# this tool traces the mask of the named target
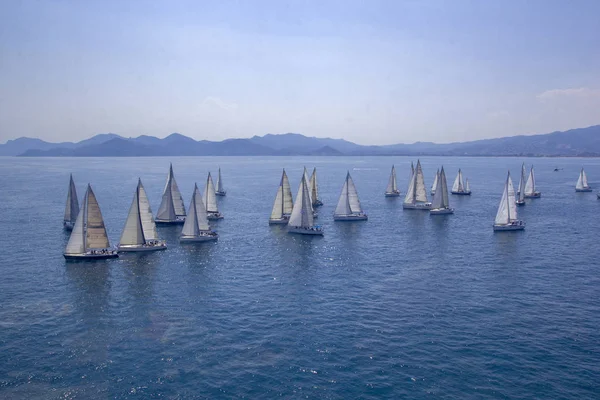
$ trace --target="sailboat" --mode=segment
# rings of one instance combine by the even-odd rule
[[[591,192],[592,190],[591,186],[589,186],[588,182],[587,177],[583,168],[582,168],[580,172],[579,178],[576,185],[575,191],[578,192]]]
[[[414,209],[429,210],[431,206],[431,202],[428,202],[426,190],[422,168],[419,159],[416,168],[411,175],[407,192],[403,205],[403,209]]]
[[[79,206],[77,194],[75,185],[71,173],[69,187],[65,209],[63,224],[64,229],[68,230],[72,230],[79,212]]]
[[[167,248],[166,242],[158,238],[156,226],[146,192],[139,178],[138,183],[120,241],[118,247],[118,251],[123,252],[139,252],[163,250]]]
[[[388,183],[385,193],[385,197],[399,197],[400,195],[400,191],[397,187],[397,183],[395,166],[393,164],[391,171],[391,172]]]
[[[323,205],[323,202],[319,199],[318,192],[318,185],[317,181],[316,166],[313,170],[310,180],[310,185],[309,185],[312,203],[313,208],[319,207]]]
[[[218,176],[217,181],[215,194],[218,196],[226,196],[226,192],[224,188],[221,174],[221,170],[219,167],[218,172]]]
[[[216,199],[215,189],[210,172],[209,171],[204,192],[203,201],[205,205],[209,221],[210,220],[218,220],[224,218],[222,214],[218,210]]]
[[[522,164],[521,175],[519,185],[519,190],[518,188],[517,194],[516,205],[520,206],[524,206],[526,204],[525,201],[525,167],[524,163]]]
[[[102,215],[95,195],[89,183],[83,199],[82,206],[79,212],[64,253],[64,258],[68,260],[80,260],[101,259],[114,258],[118,257],[117,251],[111,248],[109,243]]]
[[[367,215],[363,212],[355,185],[348,171],[338,202],[337,206],[334,212],[334,221],[355,221],[366,220],[368,219]]]
[[[166,185],[163,192],[161,204],[160,204],[155,221],[158,224],[183,224],[186,216],[185,208],[182,197],[174,177],[172,165],[171,163]]]
[[[436,192],[438,186],[438,182],[440,171],[439,169],[438,169],[434,178],[434,181],[430,192],[432,196],[434,196]]]
[[[290,218],[288,222],[288,233],[291,233],[307,235],[323,235],[323,229],[319,226],[315,226],[311,206],[309,191],[309,186],[306,180],[306,176],[303,175]]]
[[[509,171],[507,177],[504,187],[504,189],[493,227],[494,231],[508,231],[523,230],[525,227],[525,223],[517,218],[517,209],[515,201],[515,194],[513,185]]]
[[[433,197],[432,203],[430,211],[430,215],[438,215],[453,214],[455,210],[449,207],[449,200],[447,184],[445,173],[443,166],[442,165],[441,171],[435,176],[438,177],[438,184],[437,188]]]
[[[269,220],[269,224],[287,224],[293,209],[293,199],[290,184],[284,168],[280,183]]]
[[[533,165],[532,164],[525,188],[525,198],[540,198],[542,194],[538,191],[536,191],[535,178]]]
[[[211,230],[208,220],[206,209],[196,183],[195,185],[187,216],[180,237],[180,242],[184,243],[212,241],[218,239],[218,233]]]
[[[455,195],[471,195],[470,189],[468,192],[463,180],[463,176],[460,168],[454,182],[451,193]]]

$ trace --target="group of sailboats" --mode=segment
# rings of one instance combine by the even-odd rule
[[[64,255],[65,259],[101,259],[117,257],[119,252],[142,252],[162,250],[167,248],[166,242],[158,237],[156,224],[184,224],[180,237],[181,243],[217,240],[218,234],[211,229],[208,220],[224,218],[217,208],[216,195],[224,196],[225,194],[219,169],[218,189],[214,187],[210,173],[207,179],[204,201],[195,183],[191,203],[186,215],[183,200],[175,179],[171,164],[159,211],[154,219],[146,192],[140,178],[139,179],[119,243],[115,249],[110,247],[104,223],[96,197],[89,183],[80,210],[75,185],[71,175],[63,224],[64,228],[72,231]]]

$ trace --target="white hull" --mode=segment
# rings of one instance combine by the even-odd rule
[[[269,219],[269,224],[272,225],[277,225],[288,224],[289,218],[290,217],[285,217],[287,218],[277,219]]]
[[[180,242],[183,243],[197,243],[202,242],[213,241],[218,240],[218,234],[215,233],[212,235],[188,236],[180,236]]]
[[[403,203],[403,209],[411,209],[426,210],[430,210],[431,206],[431,203],[427,202],[429,203]]]
[[[224,218],[222,214],[218,212],[216,213],[212,212],[208,212],[207,215],[208,220],[219,220]]]
[[[578,192],[592,192],[592,188],[590,187],[586,188],[578,189],[576,187],[575,191]]]
[[[465,195],[469,196],[471,195],[471,191],[451,191],[451,194],[456,195]]]
[[[493,226],[493,230],[496,231],[514,231],[523,230],[525,229],[525,225],[522,221],[518,221],[513,224],[504,225],[500,225],[494,224]]]
[[[368,216],[365,214],[361,214],[359,215],[334,215],[334,217],[333,217],[335,221],[364,221],[368,219]]]
[[[288,233],[294,234],[298,234],[315,236],[323,236],[324,232],[321,228],[309,228],[293,227],[289,227],[288,229]]]
[[[385,197],[399,197],[400,195],[400,191],[395,191],[397,192],[385,192]]]
[[[539,198],[541,197],[541,193],[539,192],[535,192],[531,194],[525,194],[524,197],[527,198]]]
[[[140,245],[126,246],[128,245],[123,246],[119,245],[118,247],[118,251],[121,252],[150,252],[154,251],[167,250],[167,246],[165,242],[160,244],[154,245]]]
[[[118,256],[117,252],[109,249],[106,253],[102,253],[94,254],[90,253],[78,254],[62,254],[66,260],[82,260],[80,261],[89,260],[100,260],[104,259],[117,258]]]
[[[524,201],[520,201],[518,200],[515,202],[517,206],[523,206],[527,203]]]
[[[226,196],[226,191],[215,191],[215,195],[218,196]]]
[[[170,225],[183,224],[185,223],[185,217],[177,217],[177,219],[173,220],[165,220],[156,218],[155,221],[156,224]]]
[[[454,209],[450,208],[447,208],[443,209],[430,209],[430,215],[445,215],[452,214],[454,213]]]

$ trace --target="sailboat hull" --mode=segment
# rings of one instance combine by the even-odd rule
[[[541,197],[541,193],[539,192],[535,192],[531,194],[525,194],[524,197],[527,198],[539,198]]]
[[[586,188],[578,189],[576,187],[575,191],[578,192],[592,192],[592,188],[590,187]]]
[[[400,195],[400,191],[395,191],[397,192],[385,192],[385,197],[399,197]]]
[[[73,229],[74,225],[74,223],[70,221],[64,221],[63,224],[63,228],[68,231],[71,231]]]
[[[215,234],[211,234],[196,236],[180,236],[180,242],[183,243],[197,243],[210,241],[214,241],[218,240],[218,234],[214,233]]]
[[[166,250],[167,246],[165,242],[160,244],[154,245],[135,245],[131,246],[123,245],[119,245],[118,250],[120,252],[148,252]]]
[[[110,253],[102,254],[92,254],[88,253],[82,254],[62,254],[66,260],[75,261],[101,260],[106,259],[116,258],[119,256],[115,251]]]
[[[215,195],[218,196],[226,196],[226,191],[215,191]]]
[[[403,209],[409,209],[426,210],[430,210],[431,208],[431,203],[403,203]]]
[[[219,220],[224,218],[222,214],[218,212],[208,212],[207,216],[208,220]]]
[[[279,225],[288,224],[289,218],[288,216],[287,218],[277,219],[269,219],[269,225]]]
[[[323,205],[323,202],[320,200],[315,200],[312,205],[314,206],[312,207],[319,207]]]
[[[431,209],[430,211],[430,215],[445,215],[452,214],[454,213],[454,209],[450,208],[446,208],[444,209]]]
[[[333,219],[335,220],[333,221],[363,221],[368,220],[368,216],[365,214],[359,214],[357,215],[334,215]]]
[[[177,217],[177,219],[175,220],[165,220],[156,218],[155,221],[156,224],[165,225],[173,225],[184,224],[185,222],[185,217]]]
[[[525,225],[522,221],[518,221],[518,223],[505,225],[500,225],[494,224],[493,226],[493,230],[496,231],[516,231],[523,230],[525,229]]]
[[[289,227],[288,229],[288,233],[293,234],[297,234],[313,236],[323,236],[324,232],[321,228],[311,228],[293,227]]]
[[[465,192],[467,191],[451,191],[451,194],[456,195],[470,196],[471,195],[471,191]]]
[[[525,201],[520,201],[518,200],[515,202],[517,206],[525,206],[526,202],[525,204]]]

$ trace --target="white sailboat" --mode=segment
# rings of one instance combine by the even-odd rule
[[[89,183],[83,199],[82,206],[79,212],[64,253],[64,258],[68,260],[85,260],[114,258],[118,257],[117,251],[111,248],[109,243],[102,215],[96,198]]]
[[[185,208],[182,197],[174,177],[172,165],[171,163],[167,180],[163,194],[161,204],[160,204],[155,221],[158,224],[183,224],[186,216]]]
[[[219,166],[218,172],[218,176],[217,181],[215,194],[218,196],[226,196],[226,190],[224,189],[223,182],[221,174],[221,170]]]
[[[455,195],[471,195],[471,193],[469,189],[467,192],[467,189],[463,180],[463,176],[460,168],[454,182],[451,193]]]
[[[65,209],[63,224],[64,229],[68,230],[72,230],[79,212],[79,206],[77,194],[75,185],[71,173],[69,187]]]
[[[367,220],[368,216],[364,212],[361,206],[356,187],[348,171],[338,202],[337,206],[334,212],[334,221],[356,221]]]
[[[309,186],[306,180],[306,176],[303,175],[290,218],[288,222],[288,233],[308,235],[323,235],[323,229],[319,226],[314,226],[314,221],[311,204],[309,190]]]
[[[318,193],[318,184],[317,179],[316,166],[313,170],[310,180],[310,190],[313,209],[317,207],[319,207],[323,205],[323,203],[320,199]]]
[[[284,168],[280,183],[269,220],[269,224],[287,224],[293,209],[293,199],[290,184]]]
[[[208,220],[206,209],[196,183],[195,185],[188,212],[188,214],[180,235],[180,242],[184,243],[201,242],[212,241],[218,239],[218,233],[211,230]]]
[[[540,192],[536,190],[535,178],[533,165],[532,165],[525,187],[525,198],[538,198],[542,197]]]
[[[388,183],[385,193],[385,197],[399,197],[400,195],[400,191],[397,186],[397,183],[395,166],[393,164],[391,171],[391,172]]]
[[[432,196],[434,196],[436,192],[438,186],[438,182],[440,171],[439,169],[438,169],[434,178],[434,181],[430,192]]]
[[[429,210],[431,206],[431,202],[428,202],[427,195],[422,168],[419,159],[416,168],[411,175],[407,192],[403,205],[403,209],[414,209]]]
[[[139,178],[138,183],[123,231],[121,237],[118,247],[118,252],[145,252],[150,251],[165,250],[167,246],[165,241],[158,238],[156,226],[147,195],[140,179]]]
[[[504,189],[493,227],[494,231],[508,231],[523,230],[525,227],[525,223],[518,219],[517,210],[515,199],[515,193],[512,181],[510,175],[509,171],[507,177],[504,187]]]
[[[576,185],[575,191],[578,192],[591,192],[592,190],[591,186],[588,183],[587,176],[583,168],[582,168],[580,172],[579,178]]]
[[[523,162],[522,166],[520,179],[519,186],[517,193],[516,205],[520,206],[524,206],[526,204],[525,201],[525,192],[526,192],[525,188],[526,184],[525,177],[525,167]]]
[[[438,185],[434,194],[430,211],[430,215],[440,215],[453,214],[455,209],[450,208],[449,204],[449,200],[447,184],[445,173],[443,166],[442,165],[441,171],[435,176],[438,177]]]
[[[218,210],[216,198],[215,189],[210,172],[209,171],[204,192],[203,201],[205,205],[209,221],[210,220],[218,220],[224,218],[222,214]]]

